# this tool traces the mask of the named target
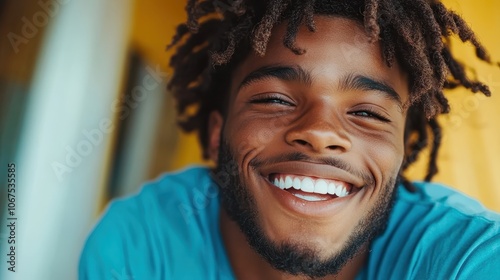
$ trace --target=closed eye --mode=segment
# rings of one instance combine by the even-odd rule
[[[268,95],[270,96],[257,97],[249,101],[249,103],[256,104],[275,104],[289,106],[293,106],[293,104],[287,100],[277,95]]]
[[[358,116],[360,117],[374,119],[380,121],[389,123],[390,121],[389,119],[384,117],[379,114],[369,110],[361,110],[357,111],[351,112],[352,115]]]

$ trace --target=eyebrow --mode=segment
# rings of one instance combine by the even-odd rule
[[[390,85],[383,81],[377,80],[373,78],[361,75],[350,74],[341,79],[339,88],[346,91],[349,90],[354,90],[375,91],[380,93],[384,95],[388,98],[396,102],[400,108],[403,108],[403,103],[399,94]]]
[[[238,91],[242,88],[258,81],[273,78],[285,81],[296,81],[308,86],[312,85],[312,74],[298,65],[269,65],[257,69],[253,71],[245,77],[238,87]],[[403,103],[399,94],[390,85],[383,81],[378,80],[374,78],[361,75],[349,74],[340,79],[339,89],[347,91],[350,90],[355,90],[374,91],[382,94],[386,97],[396,102],[400,108],[403,108]]]
[[[254,82],[271,78],[276,78],[280,80],[287,81],[297,81],[303,84],[311,86],[312,82],[312,78],[310,72],[306,71],[299,66],[277,65],[272,65],[268,66],[265,66],[253,71],[245,77],[239,86],[238,90],[244,87],[249,85]]]

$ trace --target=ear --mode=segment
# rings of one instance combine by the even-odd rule
[[[208,129],[208,142],[207,153],[210,159],[217,163],[220,142],[223,124],[224,122],[222,115],[217,111],[212,111],[209,116]]]

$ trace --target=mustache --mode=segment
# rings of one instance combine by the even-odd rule
[[[368,185],[372,185],[375,183],[375,179],[371,173],[362,171],[353,167],[353,166],[344,160],[339,158],[331,157],[311,157],[304,153],[300,152],[290,152],[273,157],[269,158],[255,157],[248,163],[252,168],[256,169],[266,165],[273,164],[290,161],[301,161],[312,162],[331,166],[345,171],[357,177],[362,178],[364,182]]]

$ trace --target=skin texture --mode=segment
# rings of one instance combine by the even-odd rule
[[[289,272],[278,271],[275,264],[265,262],[245,240],[250,238],[235,213],[230,213],[240,204],[254,216],[255,226],[266,239],[276,245],[287,244],[299,251],[313,255],[317,262],[326,261],[342,252],[348,244],[363,242],[355,247],[358,254],[338,272],[340,278],[349,279],[354,277],[366,260],[368,241],[356,237],[360,232],[373,239],[372,225],[366,226],[371,221],[383,227],[394,190],[394,182],[400,170],[404,152],[405,105],[409,96],[407,75],[395,64],[391,69],[383,62],[379,42],[369,43],[361,25],[354,21],[336,17],[316,16],[316,33],[301,27],[297,39],[297,45],[307,50],[304,55],[296,55],[282,45],[283,25],[275,27],[264,58],[252,54],[240,64],[231,78],[231,87],[228,111],[226,117],[214,112],[210,120],[209,155],[218,162],[219,173],[231,169],[241,184],[221,184],[224,207],[221,212],[221,232],[237,279],[249,279],[248,275],[263,279],[292,279]],[[288,174],[335,180],[353,190],[348,196],[319,202],[308,202],[274,186],[268,179],[276,174]],[[247,195],[224,196],[229,188],[244,187]],[[233,208],[224,201],[224,197],[238,200]],[[305,274],[298,271],[301,280]],[[232,161],[234,168],[227,168]]]

